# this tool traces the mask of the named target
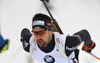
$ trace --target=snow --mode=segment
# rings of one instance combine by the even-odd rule
[[[0,63],[31,63],[30,54],[24,51],[22,47],[22,45],[20,41],[20,33],[23,28],[28,28],[31,32],[31,27],[32,17],[37,13],[44,13],[48,15],[49,15],[44,6],[40,0],[0,0],[0,19],[1,33],[5,39],[10,39],[10,46],[8,51],[2,54],[0,54]],[[50,5],[48,5],[52,14],[54,17],[58,22],[60,26],[64,33],[65,34],[69,34],[71,35],[83,29],[87,29],[91,35],[92,40],[96,42],[96,46],[92,53],[99,57],[100,57],[99,51],[100,45],[99,47],[100,42],[99,41],[100,31],[99,27],[100,29],[100,0],[58,0],[50,0],[50,3],[47,3]],[[82,43],[79,47],[80,51],[79,57],[80,63],[100,63],[100,61],[89,54],[86,53],[81,50],[82,46]],[[37,63],[35,62],[34,62],[32,63]]]

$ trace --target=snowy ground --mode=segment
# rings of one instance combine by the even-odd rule
[[[0,63],[30,63],[31,60],[29,59],[30,57],[28,53],[23,50],[22,45],[20,41],[20,33],[22,29],[26,27],[27,28],[31,30],[31,21],[34,14],[42,12],[43,13],[48,14],[41,1],[39,0],[0,0],[0,19],[1,33],[5,39],[9,38],[11,43],[10,42],[10,47],[8,51],[6,53],[0,54]],[[95,41],[97,46],[96,47],[92,52],[94,54],[99,57],[100,57],[99,51],[100,45],[100,37],[99,39],[100,33],[100,0],[50,0],[50,1],[49,5],[48,5],[51,10],[50,10],[54,17],[58,22],[62,29],[64,33],[64,34],[68,34],[72,35],[74,33],[83,29],[87,29],[90,33],[91,34],[91,38]],[[82,51],[81,50],[82,45],[78,48],[80,49],[80,53],[79,57],[80,59],[80,63],[100,63],[100,61],[96,59],[90,55]]]

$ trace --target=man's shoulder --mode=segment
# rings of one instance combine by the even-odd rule
[[[35,40],[34,36],[31,36],[29,40],[29,43],[32,44],[32,42],[35,42]]]

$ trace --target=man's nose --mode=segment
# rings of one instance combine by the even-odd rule
[[[41,36],[39,34],[35,37],[38,39],[41,39]]]

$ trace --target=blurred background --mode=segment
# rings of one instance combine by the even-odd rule
[[[10,39],[10,45],[9,50],[2,54],[0,54],[0,63],[31,63],[31,61],[29,53],[25,52],[22,47],[22,45],[20,41],[20,35],[21,31],[23,28],[27,28],[31,30],[32,17],[37,13],[43,13],[49,15],[45,8],[43,4],[40,0],[0,0],[0,21],[1,33],[5,40],[6,38]],[[91,52],[94,54],[99,57],[100,57],[99,51],[100,45],[100,21],[100,0],[48,0],[51,2],[47,3],[50,10],[54,18],[56,19],[64,33],[64,34],[68,34],[73,35],[74,33],[83,29],[87,29],[89,32],[93,41],[96,42],[96,48]],[[100,63],[100,61],[92,56],[86,53],[81,50],[82,46],[82,43],[79,47],[80,51],[79,58],[80,63]],[[34,63],[36,63],[35,61]]]

